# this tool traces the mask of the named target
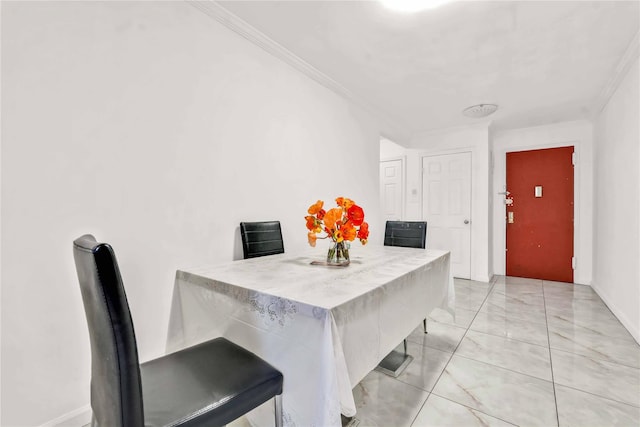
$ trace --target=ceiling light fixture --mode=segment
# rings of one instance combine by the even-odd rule
[[[383,5],[389,9],[400,12],[411,13],[418,12],[423,10],[430,9],[434,8],[446,3],[452,2],[454,0],[379,0]]]
[[[494,104],[479,104],[467,108],[462,112],[464,116],[475,118],[480,118],[488,116],[494,113],[498,108],[498,106]]]

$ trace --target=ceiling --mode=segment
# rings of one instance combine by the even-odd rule
[[[499,110],[490,117],[497,128],[515,128],[592,117],[602,106],[603,96],[632,41],[636,43],[640,20],[640,1],[459,1],[415,14],[395,13],[372,1],[243,1],[219,2],[223,7],[345,88],[357,98],[409,133],[473,124],[479,121],[460,114],[468,106],[484,103],[499,104]]]

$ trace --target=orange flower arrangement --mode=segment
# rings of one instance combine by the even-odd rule
[[[352,200],[344,197],[337,197],[336,202],[338,207],[325,211],[323,208],[324,202],[319,200],[308,208],[309,215],[305,217],[306,221],[306,226],[308,230],[308,241],[310,245],[314,247],[318,238],[323,239],[331,238],[334,243],[350,242],[358,238],[363,245],[367,243],[369,232],[368,224],[364,220],[364,210]],[[322,232],[327,233],[322,237],[318,237],[317,234]]]

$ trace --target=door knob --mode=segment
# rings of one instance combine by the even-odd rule
[[[465,219],[464,222],[464,224],[468,224],[471,222],[467,219]]]

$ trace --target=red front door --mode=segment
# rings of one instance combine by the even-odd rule
[[[506,204],[507,219],[506,234],[506,275],[573,283],[573,272],[572,259],[573,255],[574,181],[574,174],[572,161],[573,147],[558,148],[506,153],[506,171],[507,189],[510,193],[507,197],[512,199],[512,205]]]

